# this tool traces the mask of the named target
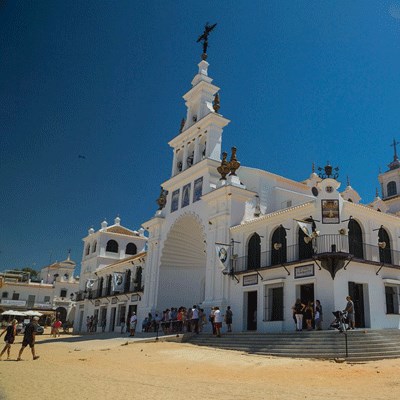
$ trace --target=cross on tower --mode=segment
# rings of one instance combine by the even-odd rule
[[[394,140],[393,138],[393,143],[389,146],[394,147],[394,160],[397,160],[398,158],[397,153],[397,149],[396,145],[399,144],[400,144],[400,142],[396,142],[395,138]]]

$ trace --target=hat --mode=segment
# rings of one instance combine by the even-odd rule
[[[34,318],[33,316],[33,321],[38,321],[39,319],[38,315],[37,317],[36,315]]]

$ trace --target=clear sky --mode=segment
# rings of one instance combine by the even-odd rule
[[[263,169],[296,180],[304,180],[310,175],[312,162],[321,167],[329,160],[334,167],[340,166],[341,190],[346,186],[346,175],[365,203],[374,199],[379,167],[384,171],[393,157],[392,138],[400,139],[400,1],[370,0],[330,0],[194,1],[190,0],[106,1],[32,1],[0,0],[0,270],[27,266],[39,268],[53,261],[65,259],[70,247],[72,259],[80,265],[83,238],[92,225],[97,231],[104,217],[110,224],[120,215],[122,225],[135,229],[155,214],[161,183],[170,177],[172,154],[167,142],[178,134],[180,122],[187,112],[182,97],[190,88],[203,49],[196,41],[207,21],[218,24],[209,41],[209,74],[221,89],[221,114],[231,120],[223,135],[223,149],[228,151],[235,144],[241,165]]]

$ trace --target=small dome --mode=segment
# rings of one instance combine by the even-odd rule
[[[114,221],[115,225],[120,225],[121,219],[117,216]]]
[[[105,220],[101,223],[101,227],[104,228],[106,228],[108,225],[107,221]]]

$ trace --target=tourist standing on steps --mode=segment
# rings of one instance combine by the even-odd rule
[[[232,324],[233,314],[230,306],[228,306],[225,313],[225,322],[227,326],[227,332],[232,332]]]
[[[192,312],[191,320],[194,332],[197,334],[199,334],[199,315],[198,310],[196,305],[193,305]]]
[[[312,330],[313,309],[313,305],[311,301],[308,301],[307,305],[304,312],[304,316],[306,321],[307,330]]]
[[[305,307],[306,306],[302,303],[300,298],[299,297],[296,301],[296,302],[293,307],[293,310],[295,314],[296,320],[296,331],[302,331],[303,323],[303,314]]]
[[[354,308],[354,304],[350,295],[346,297],[347,302],[346,307],[344,311],[346,311],[348,315],[347,316],[347,317],[349,321],[349,329],[354,329],[355,327],[355,321]]]
[[[2,356],[7,350],[7,360],[11,359],[10,358],[10,354],[11,346],[14,343],[16,334],[16,328],[18,321],[15,319],[13,319],[10,325],[7,326],[0,335],[0,338],[5,332],[5,339],[4,337],[5,345],[5,346],[0,354],[0,360]]]
[[[35,339],[36,331],[38,324],[39,317],[33,317],[33,321],[26,325],[24,333],[24,336],[21,349],[20,350],[18,356],[17,361],[21,361],[21,356],[25,348],[29,345],[32,354],[33,360],[36,360],[40,357],[35,354]]]
[[[131,337],[135,335],[135,333],[137,322],[137,317],[135,312],[133,312],[131,317],[130,320],[130,335]]]
[[[315,326],[316,330],[322,330],[322,326],[323,316],[322,306],[320,302],[320,300],[316,300],[315,311]]]
[[[216,334],[217,337],[221,337],[221,335],[222,321],[223,321],[221,312],[219,309],[219,307],[214,307],[214,322]]]

